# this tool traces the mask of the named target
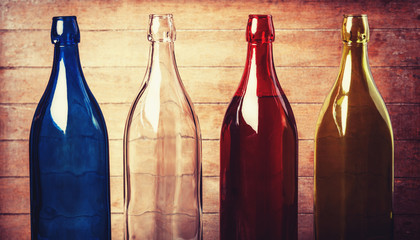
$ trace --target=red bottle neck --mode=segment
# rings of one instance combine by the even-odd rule
[[[238,89],[235,95],[238,96],[243,96],[246,92],[251,91],[259,97],[266,96],[280,96],[280,86],[278,82],[276,74],[273,60],[272,43],[268,42],[263,43],[261,42],[249,42],[248,47],[247,58],[243,75]]]

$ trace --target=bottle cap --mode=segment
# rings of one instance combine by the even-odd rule
[[[53,19],[51,31],[51,40],[53,44],[61,44],[66,45],[78,43],[80,42],[80,34],[77,22],[77,18],[74,16],[56,16],[58,17],[53,17]]]
[[[155,14],[151,14],[150,16],[149,14],[149,22],[148,39],[149,41],[168,42],[174,42],[176,39],[176,30],[174,25],[173,16],[172,14],[165,14],[159,15]]]
[[[342,27],[342,38],[343,42],[352,43],[367,43],[369,40],[370,35],[369,32],[369,27],[368,23],[367,16],[366,14],[358,14],[356,15],[344,15],[344,17]]]
[[[267,43],[274,42],[275,36],[274,28],[273,24],[272,17],[271,15],[249,15],[249,17],[246,32],[246,38],[247,42],[252,42]]]

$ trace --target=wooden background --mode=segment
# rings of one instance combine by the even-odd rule
[[[343,13],[367,13],[371,29],[371,40],[369,44],[369,56],[374,78],[390,112],[395,134],[395,239],[420,239],[420,55],[420,1],[400,1],[372,0],[365,3],[348,1],[174,1],[95,0],[75,1],[55,0],[9,1],[1,0],[0,24],[0,239],[30,239],[28,145],[30,124],[37,104],[46,86],[52,66],[53,46],[50,41],[51,17],[63,15],[77,15],[81,32],[80,55],[87,82],[100,104],[106,119],[110,138],[112,210],[113,239],[122,239],[122,144],[123,128],[129,107],[137,92],[143,78],[148,56],[148,44],[146,37],[149,13],[173,13],[177,29],[176,54],[180,74],[193,101],[200,120],[203,140],[203,167],[204,239],[218,239],[219,134],[224,113],[241,77],[246,55],[245,28],[249,13],[273,14],[276,31],[276,40],[274,44],[274,58],[280,82],[290,101],[297,120],[299,139],[299,239],[313,239],[313,140],[316,121],[322,102],[336,78],[341,55],[340,29]]]

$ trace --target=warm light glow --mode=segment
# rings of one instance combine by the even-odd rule
[[[58,35],[62,35],[63,31],[63,22],[64,21],[60,20],[58,22],[57,20],[56,31]]]
[[[54,93],[50,110],[52,119],[56,126],[65,133],[66,131],[68,116],[68,111],[67,88],[67,83],[66,70],[65,65],[63,60],[61,60],[59,70],[57,84]]]
[[[251,66],[247,86],[244,97],[242,107],[242,114],[245,121],[245,122],[253,128],[255,132],[258,132],[258,103],[257,88],[256,67],[256,63],[255,58],[252,58],[251,62]],[[256,54],[255,49],[253,49],[253,55],[255,56]],[[257,19],[252,19],[255,20]]]
[[[151,28],[152,32],[152,34],[158,33],[159,32],[160,24],[160,19],[158,18],[152,18]]]
[[[146,126],[143,120],[146,119],[150,124],[155,132],[157,133],[159,121],[160,109],[160,87],[162,79],[162,74],[159,62],[159,58],[155,58],[157,59],[152,59],[152,61],[157,61],[152,63],[152,67],[150,71],[150,76],[147,89],[149,92],[144,94],[146,97],[144,103],[145,104],[144,108],[144,112],[145,116],[140,117],[143,126]],[[159,47],[157,43],[154,48],[155,54],[157,57],[159,54]]]
[[[348,93],[350,89],[351,80],[352,62],[351,55],[351,51],[350,49],[349,53],[346,58],[346,61],[343,74],[342,88],[343,94],[347,94]]]
[[[251,27],[251,33],[254,34],[257,32],[257,26],[258,22],[257,18],[253,18],[252,20]]]
[[[333,107],[333,115],[336,126],[340,136],[345,136],[346,132],[347,121],[348,115],[348,94],[350,90],[351,82],[352,61],[351,56],[351,50],[346,57],[344,70],[342,74],[343,74],[342,79],[342,83],[341,83],[339,95],[337,95],[335,103]]]
[[[342,132],[342,136],[345,136],[346,132],[347,119],[348,107],[348,96],[343,96],[341,107],[341,118]]]

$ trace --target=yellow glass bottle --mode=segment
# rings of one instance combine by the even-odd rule
[[[370,69],[368,59],[367,43],[369,39],[369,27],[366,15],[344,15],[342,29],[343,51],[339,75],[332,89],[324,102],[317,124],[315,140],[314,181],[314,191],[315,238],[319,240],[326,239],[393,239],[393,225],[392,206],[393,196],[394,148],[392,128],[388,112],[381,96],[375,85]]]

